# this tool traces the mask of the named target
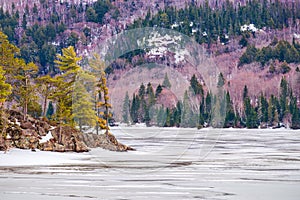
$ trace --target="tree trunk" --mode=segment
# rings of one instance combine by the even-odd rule
[[[47,101],[47,97],[45,96],[44,102],[43,115],[45,117],[46,117],[46,113]]]
[[[108,123],[109,117],[109,113],[107,112],[109,112],[107,104],[108,104],[107,100],[105,100],[105,103],[106,107],[105,105],[106,113],[106,130],[105,134],[108,135],[109,127],[109,121]]]

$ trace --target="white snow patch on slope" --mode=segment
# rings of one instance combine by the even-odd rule
[[[47,135],[42,137],[39,142],[42,143],[46,142],[53,138],[51,131],[48,131]]]
[[[180,43],[182,39],[182,36],[178,35],[179,36],[173,36],[168,34],[162,35],[158,32],[154,32],[149,38],[145,38],[145,37],[142,39],[137,41],[137,44],[142,48],[147,48],[147,55],[151,58],[159,57],[163,57],[165,55],[169,52],[175,53],[174,54],[175,62],[178,63],[184,61],[185,57],[185,55],[188,55],[188,51],[185,48],[181,47]]]

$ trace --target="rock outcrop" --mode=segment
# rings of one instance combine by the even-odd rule
[[[80,135],[80,139],[90,148],[92,148],[101,147],[101,148],[113,151],[121,151],[136,150],[131,147],[130,147],[118,142],[114,135],[113,135],[110,133],[106,134],[102,134],[98,135],[90,133],[87,133]]]
[[[60,128],[58,127],[57,127],[52,130],[51,131],[52,138],[51,138],[47,141],[39,144],[39,149],[45,151],[67,152],[71,151],[78,152],[85,152],[89,151],[89,150],[86,144],[81,140],[79,136],[83,134],[82,133],[76,129],[68,126],[64,126]]]
[[[106,135],[104,134],[100,135],[90,134],[83,133],[76,129],[72,127],[68,126],[51,126],[49,122],[45,120],[37,119],[30,117],[26,117],[26,120],[24,120],[24,115],[17,111],[12,110],[8,111],[7,127],[5,131],[5,137],[2,133],[0,136],[0,151],[5,151],[8,149],[13,147],[23,149],[33,149],[31,150],[39,149],[43,151],[70,152],[85,152],[89,151],[89,148],[93,148],[100,147],[108,150],[115,151],[122,151],[133,150],[132,148],[122,144],[117,141],[115,137],[111,134]]]

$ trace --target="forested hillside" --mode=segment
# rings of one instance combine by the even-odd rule
[[[219,68],[219,86],[225,90],[223,108],[226,113],[224,127],[284,127],[300,128],[299,104],[300,94],[300,74],[299,70],[300,56],[300,1],[261,0],[235,1],[224,0],[220,1],[163,1],[153,0],[145,2],[132,0],[122,1],[114,0],[77,1],[33,0],[23,1],[16,0],[9,2],[0,0],[0,25],[1,33],[2,64],[3,104],[20,110],[36,117],[44,116],[61,124],[83,125],[94,125],[98,122],[96,116],[90,113],[95,112],[95,99],[91,98],[85,106],[90,106],[91,110],[81,114],[91,119],[85,122],[84,117],[74,118],[76,111],[71,109],[72,98],[67,91],[74,89],[68,85],[64,85],[63,80],[69,84],[74,83],[74,77],[65,75],[79,72],[79,68],[91,67],[90,60],[94,58],[93,52],[98,48],[98,44],[110,37],[126,30],[149,27],[161,27],[182,33],[203,47]],[[103,66],[102,85],[111,89],[118,86],[120,92],[111,91],[115,99],[109,99],[106,89],[101,88],[106,100],[102,106],[110,107],[109,101],[118,101],[113,108],[114,117],[119,121],[135,123],[145,122],[147,125],[197,127],[210,126],[211,104],[214,98],[202,79],[201,74],[195,74],[184,59],[176,59],[176,54],[165,52],[153,55],[150,49],[139,49],[122,55],[109,66]],[[165,65],[186,78],[186,88],[182,87],[180,94],[176,93],[172,84],[174,80],[166,81],[175,74],[165,74],[154,82],[138,82],[134,89],[121,82],[124,74],[148,62],[154,62]],[[58,55],[71,54],[74,69],[64,68]],[[101,121],[104,129],[107,125],[108,119],[111,115],[107,111],[96,114],[99,118],[107,120]],[[77,90],[88,98],[82,87],[78,86]],[[192,100],[197,103],[191,107],[188,102]],[[172,58],[175,62],[169,62]],[[25,95],[38,93],[37,95]]]

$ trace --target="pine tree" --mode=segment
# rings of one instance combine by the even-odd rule
[[[288,109],[288,99],[287,101],[288,93],[288,84],[284,77],[281,79],[280,86],[280,107],[279,120],[282,121]]]
[[[15,77],[17,81],[14,88],[13,89],[14,93],[17,95],[16,99],[19,104],[23,109],[24,119],[22,120],[26,120],[26,116],[28,111],[28,105],[33,102],[38,100],[38,98],[36,94],[36,87],[32,82],[33,77],[38,71],[38,67],[33,63],[28,63],[27,65],[23,59],[20,63],[21,67],[19,69],[19,75],[16,75]]]
[[[154,105],[155,103],[155,96],[153,88],[151,83],[149,82],[147,85],[146,93],[148,98],[148,102],[147,102],[149,106],[150,107]]]
[[[49,119],[51,119],[53,114],[54,114],[54,109],[52,101],[51,100],[48,104],[48,108],[46,113],[46,117]]]
[[[149,108],[145,102],[144,107],[144,120],[146,124],[146,126],[150,126],[150,119],[151,121],[150,115]]]
[[[209,123],[211,119],[212,101],[211,95],[209,91],[208,91],[205,99],[205,103],[204,120],[208,123]]]
[[[160,96],[159,95],[162,91],[163,90],[161,85],[159,84],[156,89],[155,96],[156,97]]]
[[[23,60],[15,57],[20,53],[20,51],[16,46],[12,44],[8,41],[8,37],[3,33],[0,30],[0,53],[1,57],[0,61],[0,65],[4,71],[4,74],[6,78],[6,82],[12,85],[16,82],[15,77],[15,76],[19,74],[20,62]]]
[[[220,73],[218,77],[217,87],[220,88],[224,86],[225,84],[225,79],[223,75],[223,73]]]
[[[250,102],[250,98],[248,97],[246,97],[244,101],[245,112],[246,122],[246,127],[249,128],[257,128],[258,126],[258,118],[257,114],[255,110],[251,105]]]
[[[57,109],[55,114],[55,118],[59,121],[59,142],[61,142],[62,128],[63,124],[74,126],[75,125],[74,120],[74,116],[72,116],[72,97],[74,89],[74,84],[76,80],[76,77],[81,70],[81,68],[77,63],[82,59],[77,56],[75,52],[74,47],[70,46],[70,47],[62,49],[62,55],[57,55],[57,59],[55,62],[63,73],[55,78],[55,82],[54,84],[55,88],[53,93],[50,98],[56,102]]]
[[[182,104],[179,100],[176,105],[175,111],[173,112],[174,116],[173,117],[174,121],[174,125],[177,127],[180,127],[181,125],[182,109],[181,110]]]
[[[191,127],[196,126],[196,124],[198,120],[198,118],[195,119],[195,116],[191,107],[190,103],[190,99],[187,91],[185,91],[183,100],[182,111],[181,125],[184,127]]]
[[[200,102],[199,111],[199,120],[198,124],[200,125],[199,128],[203,127],[203,126],[205,122],[205,102],[204,95],[203,95]]]
[[[140,98],[144,97],[146,90],[145,92],[145,87],[143,83],[140,85],[139,92],[140,93],[138,93]]]
[[[224,127],[230,127],[234,126],[235,119],[236,117],[235,115],[233,106],[229,92],[230,91],[227,91],[226,96],[226,113]]]
[[[106,130],[105,134],[108,135],[109,133],[109,128],[108,124],[109,120],[112,116],[109,110],[112,106],[109,102],[109,94],[107,85],[107,81],[105,73],[103,70],[100,78],[98,82],[98,88],[99,98],[100,96],[103,101],[99,101],[97,106],[100,108],[104,108],[104,112],[102,113],[103,117],[104,118],[100,117],[99,119],[99,123],[100,127],[105,129]]]
[[[123,122],[125,123],[129,123],[129,114],[130,102],[128,92],[128,90],[125,95],[125,97],[123,103],[123,110],[122,108],[123,116],[122,114]]]
[[[162,88],[163,87],[170,89],[171,88],[171,84],[168,77],[167,73],[165,73],[164,79],[162,84]]]
[[[11,89],[12,89],[11,85],[5,82],[6,79],[4,75],[4,71],[2,67],[0,65],[0,127],[1,133],[0,137],[2,137],[6,138],[6,129],[7,125],[6,114],[3,108],[4,102],[5,104],[6,99],[11,93]]]
[[[273,126],[275,125],[276,126],[278,125],[279,121],[278,109],[277,108],[279,103],[277,98],[272,94],[269,100],[268,115],[268,120],[270,125]]]
[[[293,106],[291,107],[293,108],[292,113],[292,123],[291,128],[294,129],[300,129],[300,110],[297,106],[297,98],[294,98],[293,102],[291,102]]]
[[[54,85],[55,80],[50,76],[48,75],[46,75],[35,79],[35,81],[37,84],[38,90],[41,95],[43,98],[43,116],[46,117],[47,102],[52,93],[53,93]]]
[[[97,118],[93,109],[93,101],[92,97],[85,86],[86,82],[88,81],[80,80],[80,76],[77,81],[76,81],[74,85],[74,89],[72,97],[72,112],[74,119],[77,123],[79,125],[80,131],[82,131],[82,127],[85,125],[92,127],[96,127]]]
[[[137,95],[133,94],[133,95],[130,111],[130,115],[133,123],[138,123],[138,111],[140,107],[140,103],[139,98]]]
[[[197,95],[202,95],[202,97],[204,92],[203,89],[202,85],[198,82],[198,81],[195,74],[194,74],[191,79],[190,81],[190,85],[193,90],[194,94]]]
[[[161,106],[158,111],[157,116],[157,126],[161,127],[164,126],[165,122],[166,122],[166,118],[165,111],[163,106]]]
[[[0,67],[0,109],[3,109],[3,105],[5,102],[7,97],[11,94],[12,86],[10,84],[6,83],[6,79],[4,75],[5,73],[5,72],[1,66]]]
[[[262,93],[260,96],[260,108],[261,116],[259,120],[261,121],[259,122],[268,122],[268,102],[264,95]]]
[[[245,84],[243,91],[243,99],[244,101],[247,96],[248,98],[248,88]]]
[[[166,108],[165,114],[166,112],[165,116],[166,114],[166,119],[164,125],[164,127],[171,127],[172,126],[171,121],[172,121],[171,118],[172,114],[169,108]]]

